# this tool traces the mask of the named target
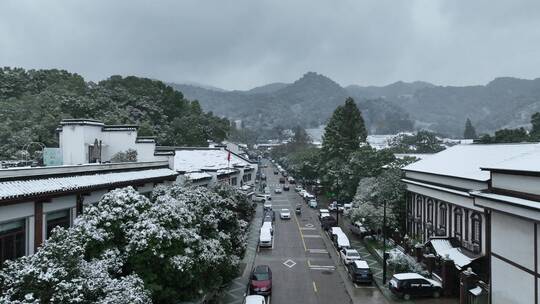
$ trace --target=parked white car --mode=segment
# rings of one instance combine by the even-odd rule
[[[253,202],[263,202],[269,201],[271,200],[271,196],[268,194],[255,194],[252,199]]]
[[[272,210],[272,203],[270,202],[264,202],[263,206],[263,210],[265,211],[269,211]]]
[[[362,258],[356,249],[345,249],[347,248],[340,250],[340,256],[344,264],[347,265],[351,263],[356,260],[360,260]]]
[[[266,304],[264,296],[258,295],[249,295],[245,297],[244,304]]]
[[[281,208],[280,214],[280,218],[283,219],[291,219],[291,213],[289,209],[284,209],[286,208],[282,209]]]
[[[297,192],[306,191],[301,187],[303,186],[296,186],[294,190]]]
[[[282,189],[280,188],[275,188],[274,193],[279,194],[283,193],[282,192]]]
[[[318,205],[316,200],[315,199],[311,199],[308,204],[309,207],[313,208],[317,208],[317,204]]]

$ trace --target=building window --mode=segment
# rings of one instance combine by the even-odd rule
[[[434,204],[432,199],[428,199],[427,202],[427,222],[432,223],[433,223],[433,208]]]
[[[419,218],[421,215],[422,205],[423,199],[421,195],[417,195],[416,198],[416,214]]]
[[[445,230],[447,225],[447,206],[445,203],[441,203],[439,206],[439,228]]]
[[[231,180],[231,184],[235,186],[237,185],[237,177],[233,177]]]
[[[20,220],[0,224],[0,265],[2,265],[5,260],[11,260],[22,256],[25,254],[26,240],[26,223],[24,219]]]
[[[472,222],[472,243],[480,245],[481,244],[482,224],[482,220],[481,215],[477,213],[473,213],[471,216]]]
[[[461,208],[457,208],[454,212],[454,234],[461,242],[463,233],[462,232],[462,222],[463,212]]]
[[[51,234],[53,229],[58,226],[66,228],[70,228],[70,210],[68,209],[64,209],[66,210],[62,210],[49,213],[46,214],[46,238],[48,238]]]

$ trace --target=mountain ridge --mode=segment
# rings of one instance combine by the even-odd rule
[[[442,86],[423,81],[405,82],[399,81],[383,86],[371,86],[349,85],[344,87],[328,77],[314,72],[308,72],[292,83],[273,83],[261,86],[245,91],[235,91],[217,92],[199,88],[172,84],[174,88],[180,91],[189,99],[198,99],[205,111],[211,111],[219,115],[243,120],[246,126],[256,129],[269,129],[277,127],[289,128],[298,123],[307,128],[324,124],[335,108],[349,96],[354,98],[362,112],[370,134],[390,133],[414,129],[428,129],[446,135],[456,137],[461,136],[466,118],[471,118],[479,133],[490,133],[500,128],[509,128],[528,125],[531,115],[536,111],[540,111],[540,78],[530,80],[511,77],[498,77],[483,85],[459,86]]]

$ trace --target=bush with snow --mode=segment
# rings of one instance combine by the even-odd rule
[[[7,263],[0,271],[0,302],[27,303],[168,303],[196,298],[235,277],[241,255],[244,251],[249,218],[254,209],[242,195],[224,185],[212,189],[175,186],[158,187],[149,200],[130,187],[109,192],[96,204],[86,207],[83,215],[76,219],[74,226],[68,229],[57,228],[36,254]]]

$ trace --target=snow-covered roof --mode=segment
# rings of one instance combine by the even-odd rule
[[[185,174],[186,178],[193,181],[195,180],[199,180],[203,179],[210,178],[213,176],[205,172],[191,172]]]
[[[449,259],[453,260],[455,265],[460,268],[468,265],[474,260],[461,252],[461,248],[453,247],[448,239],[433,239],[430,241],[434,249],[439,256],[444,257],[448,256]]]
[[[16,198],[33,196],[52,193],[77,190],[82,190],[94,187],[114,185],[120,183],[131,182],[135,183],[142,180],[173,177],[179,174],[167,168],[160,169],[152,169],[122,172],[118,172],[87,175],[79,175],[39,179],[17,180],[0,182],[0,200],[4,200]]]
[[[540,144],[534,144],[526,143],[524,144],[481,144],[459,145],[454,146],[421,160],[404,167],[404,170],[435,174],[482,181],[487,181],[490,177],[490,172],[481,170],[480,168],[495,167],[507,161],[513,160],[517,160],[522,157],[536,155],[540,155]],[[534,167],[540,168],[540,164],[537,161]],[[522,161],[524,166],[526,161]]]
[[[489,169],[510,170],[521,171],[536,172],[540,172],[540,144],[533,145],[536,149],[530,149],[521,153],[515,155],[501,162],[494,164],[483,166],[483,168]]]
[[[207,170],[216,170],[230,168],[237,166],[251,166],[251,163],[231,153],[230,164],[227,159],[229,153],[227,150],[213,149],[195,149],[191,150],[187,149],[177,150],[176,149],[174,159],[174,170],[182,172],[197,172]]]

